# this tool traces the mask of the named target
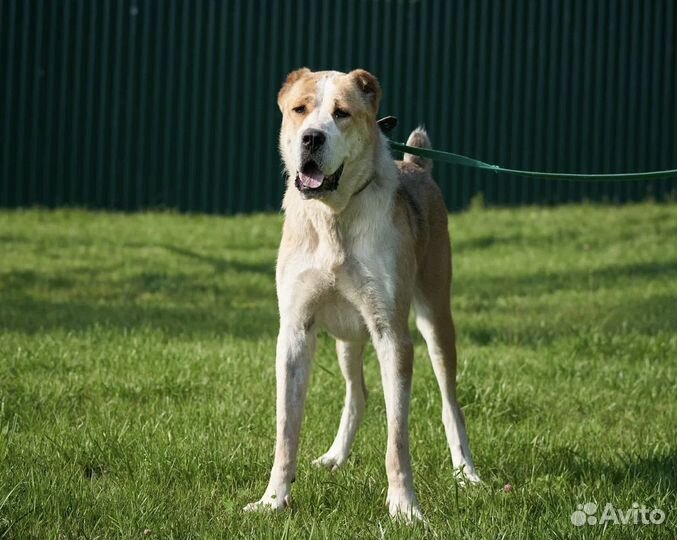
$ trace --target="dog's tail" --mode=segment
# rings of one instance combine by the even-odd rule
[[[422,148],[431,148],[431,142],[424,128],[422,127],[417,127],[410,135],[406,143],[407,146]],[[430,159],[405,153],[403,159],[406,162],[414,163],[423,169],[428,172],[432,170],[432,160]]]

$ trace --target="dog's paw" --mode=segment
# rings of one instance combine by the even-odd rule
[[[465,468],[454,469],[454,476],[456,480],[461,487],[469,487],[475,485],[480,485],[481,481],[478,475],[474,470],[470,470],[470,471]]]
[[[337,470],[340,467],[346,462],[349,456],[336,453],[331,450],[326,453],[313,461],[312,464],[319,468],[324,468],[333,471]]]
[[[266,494],[259,501],[248,504],[242,510],[246,512],[281,511],[290,506],[291,502],[290,495],[286,495],[282,497],[279,497],[274,494],[270,495]]]
[[[412,524],[416,522],[425,522],[421,511],[415,496],[411,493],[401,492],[403,493],[388,493],[387,503],[390,515],[394,520],[403,522],[407,524]]]

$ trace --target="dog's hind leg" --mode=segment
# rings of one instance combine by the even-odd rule
[[[416,324],[426,342],[429,354],[442,396],[442,418],[455,472],[461,482],[480,483],[472,458],[463,415],[456,397],[456,362],[455,329],[449,306],[449,295],[441,291],[427,291],[419,289],[415,294],[414,303],[416,314]]]
[[[328,468],[333,470],[341,466],[349,457],[354,439],[366,407],[367,393],[363,373],[363,362],[364,342],[353,342],[337,341],[336,348],[340,368],[346,382],[346,390],[345,401],[338,431],[334,441],[329,450],[313,462],[314,465]]]

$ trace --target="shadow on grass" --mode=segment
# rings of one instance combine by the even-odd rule
[[[612,265],[593,270],[571,270],[555,272],[515,275],[509,272],[499,276],[488,276],[470,272],[460,275],[456,272],[453,291],[456,298],[466,295],[494,299],[507,296],[532,296],[566,290],[581,291],[588,291],[615,287],[628,280],[648,281],[659,278],[670,277],[677,279],[677,261],[665,261],[653,263],[631,263],[620,265]]]
[[[0,312],[0,330],[34,334],[54,330],[62,330],[70,332],[83,332],[95,327],[129,330],[148,329],[161,331],[169,336],[208,336],[229,335],[246,341],[276,336],[278,328],[278,321],[273,304],[268,308],[260,310],[243,309],[235,312],[225,304],[220,310],[214,307],[164,307],[127,304],[112,304],[77,301],[50,301],[15,298],[4,302]]]
[[[461,335],[481,346],[503,343],[534,346],[546,345],[561,337],[594,331],[610,335],[632,331],[648,335],[673,330],[677,325],[677,312],[674,308],[675,297],[665,293],[653,292],[642,299],[628,301],[622,294],[623,288],[634,282],[642,284],[658,279],[671,278],[677,279],[677,264],[669,262],[651,264],[637,263],[604,267],[597,270],[545,273],[541,274],[493,276],[487,277],[470,275],[459,278],[454,287],[454,297],[457,301],[455,312]],[[593,295],[588,299],[557,297],[529,302],[541,295],[574,292],[594,292],[598,290],[612,290],[612,300],[597,301]],[[505,298],[510,299],[508,305],[498,301]]]
[[[583,454],[566,447],[560,447],[543,453],[540,459],[539,469],[545,474],[563,475],[573,481],[578,482],[582,481],[592,484],[601,479],[614,485],[620,485],[629,481],[636,485],[642,484],[650,491],[656,493],[677,492],[677,452],[651,456],[628,456],[611,461],[601,461],[589,458]]]
[[[31,334],[52,330],[81,332],[96,326],[127,330],[145,328],[161,331],[171,336],[198,335],[229,335],[249,341],[277,334],[278,322],[272,263],[253,264],[217,258],[179,247],[163,245],[146,247],[161,247],[168,251],[210,266],[208,272],[203,268],[186,268],[193,273],[163,270],[167,260],[159,260],[157,264],[142,264],[137,270],[124,267],[122,263],[106,266],[61,270],[17,270],[0,274],[0,329]]]
[[[157,247],[165,249],[169,252],[192,260],[210,265],[215,272],[223,273],[229,271],[258,273],[274,277],[274,263],[262,263],[258,264],[226,259],[209,255],[202,254],[192,250],[183,247],[166,244],[160,244],[147,246],[130,244],[131,246],[140,247]]]
[[[505,309],[501,309],[501,316],[491,317],[492,306],[482,308],[490,317],[478,317],[466,316],[457,309],[456,315],[460,339],[468,339],[476,346],[492,346],[496,344],[504,344],[533,347],[546,346],[561,338],[574,337],[580,341],[581,345],[590,342],[591,337],[625,335],[629,333],[653,336],[665,332],[672,333],[677,326],[677,312],[675,308],[675,297],[667,294],[650,296],[643,300],[611,305],[586,305],[568,304],[558,309],[546,310],[536,307],[521,307],[513,308],[508,315]],[[621,347],[619,344],[609,343],[609,347]]]
[[[171,244],[137,243],[124,246],[130,249],[159,249],[197,264],[184,267],[189,273],[182,273],[182,268],[165,271],[166,258],[158,257],[157,264],[151,256],[136,269],[115,261],[107,266],[63,270],[59,268],[31,271],[19,270],[0,274],[0,328],[27,333],[56,329],[83,331],[93,326],[132,329],[142,327],[157,329],[172,335],[197,334],[230,335],[246,340],[276,335],[278,324],[274,285],[274,265],[272,260],[249,262],[230,259]],[[645,281],[668,276],[677,277],[677,264],[664,262],[653,264],[633,264],[609,266],[598,270],[482,277],[470,274],[458,280],[454,293],[465,304],[460,313],[485,313],[491,316],[482,320],[458,317],[462,332],[476,344],[487,345],[499,342],[526,345],[540,345],[549,343],[561,336],[585,329],[588,323],[600,328],[600,317],[611,317],[604,330],[610,333],[623,330],[626,318],[637,320],[640,330],[649,333],[675,326],[674,299],[666,295],[626,306],[615,306],[610,313],[607,306],[592,306],[570,303],[549,313],[542,313],[540,307],[517,309],[511,321],[492,316],[501,312],[495,307],[495,299],[504,296],[535,296],[541,293],[575,289],[590,290],[596,284],[602,288],[620,287],[623,280],[634,279]]]
[[[487,250],[496,247],[504,248],[509,247],[514,249],[518,249],[522,246],[550,246],[555,241],[559,241],[568,243],[578,240],[581,236],[580,231],[570,230],[548,231],[538,233],[533,230],[523,230],[511,232],[494,233],[465,239],[456,239],[452,233],[453,247],[454,253],[461,257],[464,252]]]

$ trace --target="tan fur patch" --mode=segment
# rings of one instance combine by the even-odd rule
[[[278,93],[277,103],[281,111],[284,112],[283,104],[286,96],[289,91],[292,87],[298,80],[306,75],[311,73],[309,69],[304,67],[291,72],[290,72],[287,77],[285,82]]]

